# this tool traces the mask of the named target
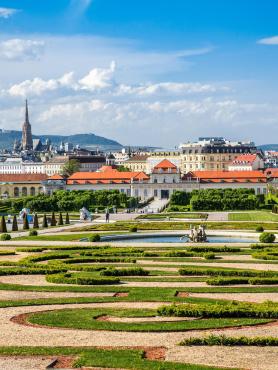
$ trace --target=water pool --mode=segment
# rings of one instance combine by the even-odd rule
[[[111,241],[122,242],[129,241],[127,242],[146,243],[185,243],[189,241],[187,237],[181,238],[183,236],[182,234],[178,235],[148,235],[143,235],[110,235],[102,238],[103,241]],[[214,243],[257,243],[259,238],[253,237],[228,236],[227,236],[212,235],[207,237],[207,242]]]

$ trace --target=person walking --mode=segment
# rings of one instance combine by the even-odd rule
[[[110,214],[109,213],[109,208],[107,207],[105,211],[105,217],[106,223],[109,223]]]

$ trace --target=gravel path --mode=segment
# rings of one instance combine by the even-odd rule
[[[55,358],[56,357],[39,356],[35,356],[31,357],[27,356],[10,356],[12,357],[4,356],[0,356],[0,369],[3,370],[45,370],[47,366],[51,364]]]
[[[18,346],[26,344],[26,338],[28,338],[28,345],[33,346],[39,346],[47,344],[49,346],[121,346],[125,347],[130,346],[166,346],[168,349],[167,360],[169,360],[192,363],[201,363],[210,365],[242,367],[254,370],[272,370],[277,369],[278,348],[267,347],[254,350],[254,347],[237,347],[233,348],[219,347],[215,348],[207,347],[180,347],[176,345],[183,339],[194,336],[203,336],[209,333],[220,334],[225,334],[231,336],[277,336],[278,332],[278,326],[263,326],[235,329],[202,331],[158,333],[120,332],[77,330],[73,330],[58,328],[45,328],[25,326],[9,321],[13,316],[25,313],[48,310],[69,308],[96,307],[131,308],[158,308],[162,303],[160,302],[119,302],[115,303],[84,304],[72,305],[53,305],[6,308],[0,309],[0,331],[6,335],[0,336],[0,346]]]
[[[0,290],[0,300],[23,300],[32,299],[55,298],[88,297],[113,297],[115,293],[97,293],[91,292],[93,293],[73,292],[46,292],[18,291],[14,291]]]

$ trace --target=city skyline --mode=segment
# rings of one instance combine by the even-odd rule
[[[238,1],[197,1],[193,2],[173,1],[134,1],[131,5],[129,1],[67,0],[42,2],[9,0],[1,2],[0,15],[1,36],[0,40],[1,112],[0,127],[6,129],[19,129],[23,112],[23,102],[27,96],[32,109],[32,126],[35,134],[59,134],[92,133],[114,139],[124,144],[172,147],[200,136],[224,136],[230,139],[253,139],[257,144],[275,143],[278,117],[276,84],[277,80],[278,33],[275,16],[278,6],[274,1],[252,2],[252,6]]]

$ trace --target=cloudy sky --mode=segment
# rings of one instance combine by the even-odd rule
[[[224,136],[231,139],[251,139],[258,143],[278,143],[278,25],[277,20],[278,4],[276,0],[185,0],[20,0],[0,1],[0,129],[19,129],[22,125],[24,98],[29,100],[31,121],[34,133],[53,134],[93,133],[115,139],[123,144],[152,145],[170,147],[195,139],[199,136]]]

